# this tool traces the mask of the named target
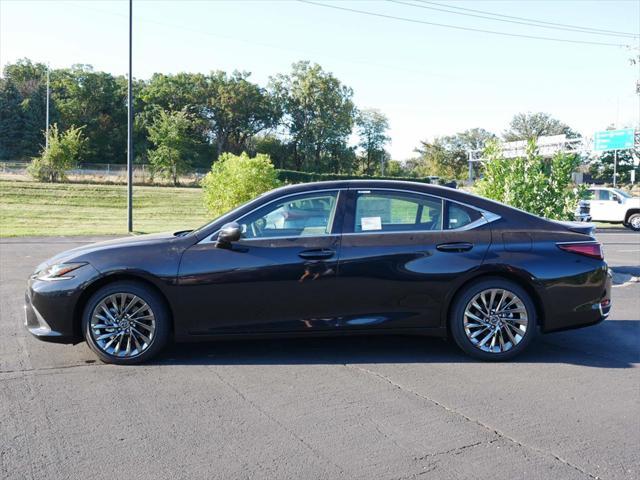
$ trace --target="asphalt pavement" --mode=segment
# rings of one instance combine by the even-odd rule
[[[100,364],[84,344],[69,346],[42,343],[30,337],[23,327],[23,293],[26,278],[37,263],[54,254],[93,239],[27,238],[0,240],[0,478],[5,479],[161,479],[455,479],[478,478],[507,479],[639,479],[640,475],[640,283],[628,282],[614,287],[611,317],[595,327],[540,336],[520,358],[508,363],[481,363],[465,357],[451,342],[423,337],[388,337],[220,342],[171,346],[155,363],[130,368]],[[640,272],[640,235],[629,232],[599,233],[608,261],[616,269]]]

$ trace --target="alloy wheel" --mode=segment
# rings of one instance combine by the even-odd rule
[[[464,313],[464,330],[468,339],[476,348],[489,353],[503,353],[512,349],[521,342],[527,332],[528,324],[528,313],[524,303],[517,295],[507,289],[496,288],[492,289],[486,289],[477,294],[467,303]]]
[[[155,316],[149,305],[142,299],[134,294],[122,292],[108,295],[97,304],[91,315],[89,327],[93,339],[98,348],[108,355],[121,358],[131,358],[139,355],[149,348],[155,338],[156,322]]]

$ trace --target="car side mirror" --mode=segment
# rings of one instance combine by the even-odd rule
[[[615,198],[617,202],[617,203],[622,204],[622,198],[620,196],[616,196]]]
[[[236,222],[231,222],[222,226],[218,234],[218,237],[215,246],[218,248],[229,248],[233,242],[237,241],[241,238],[242,232],[242,227]]]

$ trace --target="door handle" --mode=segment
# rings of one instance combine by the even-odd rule
[[[473,243],[463,242],[456,242],[454,243],[440,244],[436,247],[439,251],[446,252],[463,252],[471,250],[473,247]]]
[[[314,249],[310,250],[307,250],[299,252],[298,256],[304,259],[325,259],[333,257],[335,255],[335,251],[330,249]]]

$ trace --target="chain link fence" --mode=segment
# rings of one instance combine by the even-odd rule
[[[127,168],[126,164],[106,164],[95,163],[80,165],[76,168],[67,171],[67,177],[72,180],[81,181],[88,181],[111,182],[115,183],[126,182],[127,174]],[[155,174],[149,164],[135,164],[133,168],[133,178],[135,183],[170,183],[168,180],[157,174]],[[9,176],[12,175],[24,177],[29,177],[28,171],[29,161],[0,161],[0,174]],[[179,184],[198,184],[209,170],[207,169],[193,169],[189,173],[179,176]]]

